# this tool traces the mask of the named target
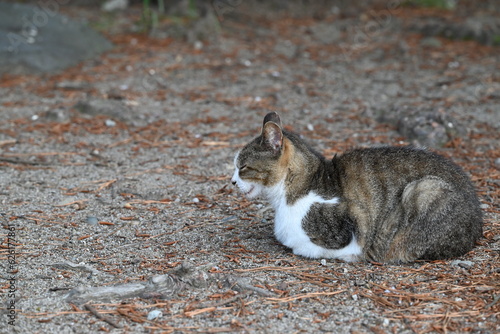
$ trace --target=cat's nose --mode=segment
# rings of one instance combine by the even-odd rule
[[[231,180],[231,183],[234,185],[236,185],[237,182],[235,180]]]

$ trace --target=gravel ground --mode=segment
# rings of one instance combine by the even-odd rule
[[[293,17],[279,12],[247,15],[243,6],[223,17],[220,35],[203,42],[185,42],[170,38],[157,39],[125,31],[109,34],[116,47],[102,57],[53,76],[4,76],[0,84],[0,216],[2,220],[2,306],[2,333],[176,332],[343,333],[494,333],[500,331],[499,201],[500,189],[500,85],[498,48],[467,41],[422,36],[405,26],[420,12],[410,8],[390,12],[386,21],[376,21],[369,7],[349,18],[327,12],[320,18]],[[485,216],[485,236],[474,251],[458,259],[402,265],[315,260],[296,257],[272,236],[273,213],[264,201],[246,201],[229,183],[234,153],[258,133],[263,115],[272,110],[278,110],[286,127],[302,134],[312,145],[330,157],[351,147],[425,142],[442,125],[432,120],[415,140],[397,131],[403,116],[416,118],[425,111],[445,116],[459,132],[446,132],[446,144],[433,150],[453,159],[469,173],[478,189]],[[14,254],[18,264],[9,265],[8,253]],[[156,285],[161,279],[171,279],[173,284]],[[147,290],[129,292],[136,285]]]

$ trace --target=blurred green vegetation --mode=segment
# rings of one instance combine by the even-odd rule
[[[436,8],[443,9],[449,9],[447,10],[455,9],[457,4],[457,0],[410,0],[406,3],[409,5],[412,5],[420,7]]]

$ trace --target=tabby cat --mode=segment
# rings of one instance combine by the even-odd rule
[[[369,260],[379,262],[398,263],[419,260],[443,259],[462,255],[471,250],[482,235],[482,215],[474,187],[467,176],[460,167],[440,155],[419,148],[407,147],[382,147],[352,150],[329,161],[305,143],[298,135],[282,129],[278,113],[270,113],[265,116],[261,134],[242,149],[235,157],[235,171],[231,181],[250,199],[261,194],[270,201],[275,210],[274,232],[277,239],[296,254],[310,258],[335,258],[347,261]]]

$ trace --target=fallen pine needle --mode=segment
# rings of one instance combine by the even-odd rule
[[[79,153],[71,152],[40,152],[36,153],[34,152],[32,153],[5,153],[1,155],[4,157],[12,157],[41,156],[47,156],[66,155],[76,155]]]
[[[7,145],[16,144],[17,142],[17,140],[15,139],[11,140],[1,140],[0,143],[0,147],[6,146]]]
[[[111,222],[101,221],[98,223],[101,225],[115,225],[115,224]]]
[[[201,143],[203,144],[201,145],[206,146],[230,146],[230,143],[225,141],[205,141]]]
[[[402,315],[393,315],[393,317],[398,319],[421,320],[429,319],[442,318],[458,318],[472,316],[476,316],[480,315],[481,311],[464,311],[462,312],[449,312],[445,313],[429,314],[424,314],[410,315],[406,314]]]
[[[131,142],[133,138],[131,137],[128,138],[124,140],[118,141],[114,143],[108,145],[108,148],[112,148],[118,146],[127,144]]]
[[[97,192],[98,192],[108,187],[112,184],[116,182],[118,180],[116,179],[112,179],[114,180],[110,180],[102,183],[96,191]]]
[[[293,301],[300,299],[308,298],[312,298],[322,296],[330,296],[342,293],[348,291],[345,289],[341,290],[332,292],[317,292],[302,294],[287,297],[279,298],[265,298],[271,303],[285,303]]]
[[[262,271],[266,270],[273,271],[294,271],[307,270],[311,270],[314,268],[306,267],[281,267],[269,266],[265,266],[263,267],[244,269],[235,269],[235,271],[240,272],[247,272]]]
[[[172,200],[167,199],[164,199],[160,200],[132,200],[127,203],[129,204],[168,204],[172,202]]]
[[[89,199],[84,199],[82,200],[78,200],[63,204],[55,205],[55,207],[62,207],[74,205],[77,209],[82,209],[86,207],[85,201],[86,203],[88,200]]]
[[[62,222],[46,219],[41,218],[37,218],[30,216],[26,216],[25,218],[29,220],[33,220],[34,221],[38,224],[39,222],[46,223],[61,224],[65,224]]]
[[[112,319],[103,314],[99,313],[94,307],[89,304],[85,304],[84,307],[87,310],[99,319],[104,321],[116,328],[121,328],[121,326]]]
[[[218,308],[214,307],[206,307],[208,308],[198,309],[193,311],[185,312],[185,315],[189,317],[192,317],[196,315],[208,312],[212,312],[216,310]]]

